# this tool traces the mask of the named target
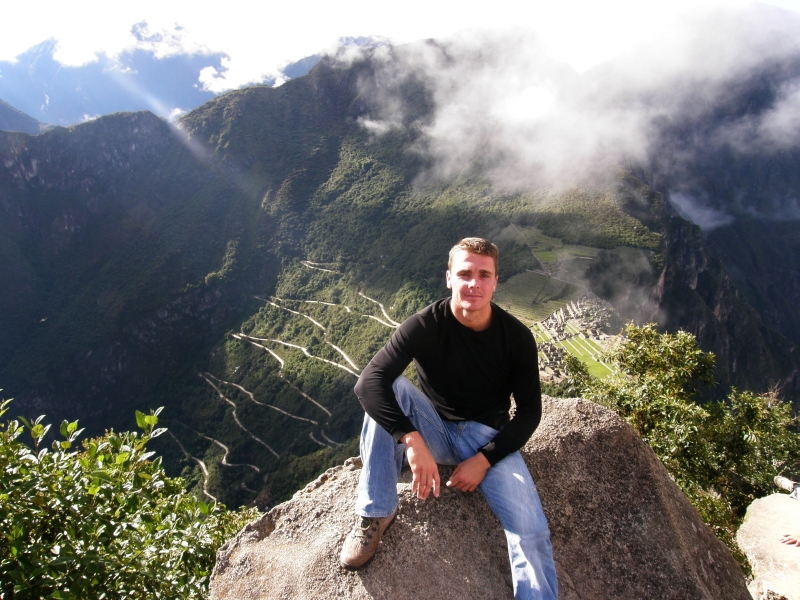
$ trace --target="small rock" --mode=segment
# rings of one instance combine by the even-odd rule
[[[800,502],[791,498],[786,494],[777,493],[754,501],[748,508],[744,521],[737,533],[737,541],[752,565],[755,577],[749,588],[755,600],[800,600],[800,547],[786,545],[779,542],[782,536],[789,533],[794,534],[800,533]]]

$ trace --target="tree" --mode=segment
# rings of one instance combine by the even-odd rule
[[[136,411],[136,420],[141,433],[107,431],[103,436],[83,441],[80,449],[75,449],[81,431],[77,422],[60,424],[62,440],[54,442],[51,449],[39,448],[50,427],[42,423],[43,416],[31,422],[23,418],[0,424],[0,593],[4,599],[43,598],[201,598],[207,595],[208,581],[218,547],[245,523],[256,516],[256,511],[228,512],[221,504],[207,504],[186,492],[183,480],[166,476],[159,457],[146,450],[146,443],[166,430],[155,428],[161,408],[148,415]],[[32,436],[33,449],[19,439],[26,431]],[[0,403],[0,416],[7,411],[10,400]]]
[[[618,373],[604,380],[593,378],[578,360],[572,357],[566,359],[569,392],[611,408],[632,425],[652,449],[717,536],[728,545],[743,565],[747,562],[735,541],[735,533],[751,501],[774,491],[773,479],[776,475],[797,473],[800,467],[800,435],[793,430],[797,420],[792,416],[790,405],[782,401],[775,392],[763,394],[732,390],[725,401],[699,402],[703,387],[714,385],[714,354],[700,350],[694,335],[681,331],[674,334],[659,334],[652,323],[641,327],[630,324],[625,329],[626,341],[608,354],[607,359],[617,367]]]

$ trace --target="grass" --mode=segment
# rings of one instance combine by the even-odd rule
[[[556,252],[549,250],[539,251],[534,251],[535,256],[543,263],[547,264],[556,263],[558,262],[558,255]]]
[[[566,340],[555,342],[558,346],[584,363],[591,374],[601,380],[613,373],[615,369],[599,360],[600,356],[605,350],[595,341],[585,338],[577,326],[569,322],[564,329],[573,336]],[[537,322],[531,329],[538,344],[552,341],[546,330]]]
[[[615,369],[599,360],[603,350],[599,344],[585,337],[574,323],[568,323],[565,328],[567,332],[572,334],[572,337],[559,343],[561,347],[584,363],[589,371],[592,375],[601,379],[613,373]]]
[[[535,323],[532,328],[533,333],[537,343],[550,342],[551,338],[544,328],[539,323]]]
[[[565,244],[561,239],[546,235],[540,229],[533,227],[516,226],[516,229],[539,261],[548,266],[557,263],[561,260],[577,258],[594,258],[600,250],[593,247],[574,244]]]
[[[598,345],[585,338],[581,335],[576,335],[558,343],[562,348],[583,362],[586,366],[590,374],[597,378],[602,379],[610,375],[614,372],[613,368],[598,360],[600,350]]]
[[[566,244],[556,251],[556,253],[559,257],[578,258],[594,258],[601,251],[597,248],[595,248],[586,246]]]

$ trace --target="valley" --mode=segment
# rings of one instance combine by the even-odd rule
[[[656,321],[669,330],[687,329],[716,354],[721,393],[731,385],[754,389],[782,381],[786,397],[799,398],[794,345],[765,323],[734,286],[721,262],[709,252],[700,229],[678,216],[644,175],[620,168],[595,185],[510,189],[496,185],[479,170],[443,181],[430,176],[425,158],[416,151],[430,108],[423,90],[409,86],[407,126],[375,137],[360,124],[376,110],[364,90],[375,84],[376,66],[367,58],[345,67],[323,60],[311,73],[276,88],[254,86],[217,97],[184,117],[176,128],[148,113],[122,113],[36,135],[0,131],[0,276],[6,284],[0,291],[0,384],[20,415],[79,420],[91,435],[108,428],[130,429],[134,410],[165,406],[161,419],[171,434],[153,441],[169,473],[182,475],[191,489],[233,507],[253,503],[263,508],[285,499],[322,470],[356,453],[362,412],[352,390],[359,372],[405,317],[448,293],[444,286],[447,250],[460,238],[474,234],[494,240],[501,249],[500,278],[495,301],[532,327],[539,342],[542,380],[558,383],[565,352],[579,357],[597,377],[612,373],[600,354],[626,321]]]
[[[213,349],[207,370],[198,374],[209,388],[192,401],[203,404],[202,412],[211,411],[221,401],[227,404],[219,423],[212,428],[204,418],[181,420],[182,432],[174,434],[173,440],[182,450],[189,446],[202,457],[202,465],[193,454],[184,452],[176,468],[185,469],[196,463],[190,478],[196,481],[198,492],[242,504],[265,500],[260,494],[283,460],[310,455],[323,448],[332,453],[350,446],[359,429],[362,412],[351,390],[362,367],[388,339],[398,323],[383,304],[360,290],[342,284],[343,273],[318,263],[298,259],[290,266],[279,281],[280,296],[253,296],[261,305],[224,344]],[[228,465],[249,466],[253,474],[220,469]],[[299,289],[294,282],[298,278],[305,284]],[[337,302],[327,300],[333,295]],[[225,452],[220,459],[219,448]]]

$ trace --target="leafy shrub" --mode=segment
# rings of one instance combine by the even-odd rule
[[[725,402],[698,403],[702,387],[714,384],[714,354],[700,350],[694,336],[683,331],[673,334],[659,334],[652,323],[639,328],[631,324],[626,327],[627,340],[607,356],[621,373],[601,381],[592,377],[581,362],[569,356],[567,367],[569,392],[602,404],[614,410],[635,428],[652,449],[717,536],[728,545],[747,571],[746,560],[735,541],[735,532],[751,502],[774,491],[773,479],[775,475],[797,473],[800,466],[800,435],[792,430],[796,422],[789,404],[780,400],[775,393],[757,394],[732,390]]]
[[[136,417],[141,433],[109,431],[99,438],[84,440],[81,449],[75,448],[80,432],[77,422],[62,422],[60,430],[63,440],[54,442],[51,449],[39,448],[50,427],[42,424],[42,416],[32,422],[22,418],[0,424],[0,592],[5,599],[42,598],[199,598],[207,596],[208,581],[218,547],[247,521],[255,517],[256,511],[227,512],[224,505],[204,503],[186,492],[182,479],[166,477],[159,458],[146,450],[146,443],[166,430],[155,428],[160,409],[147,416],[137,410]],[[19,440],[26,430],[33,439],[33,449]],[[0,404],[0,416],[7,411],[9,400]]]

